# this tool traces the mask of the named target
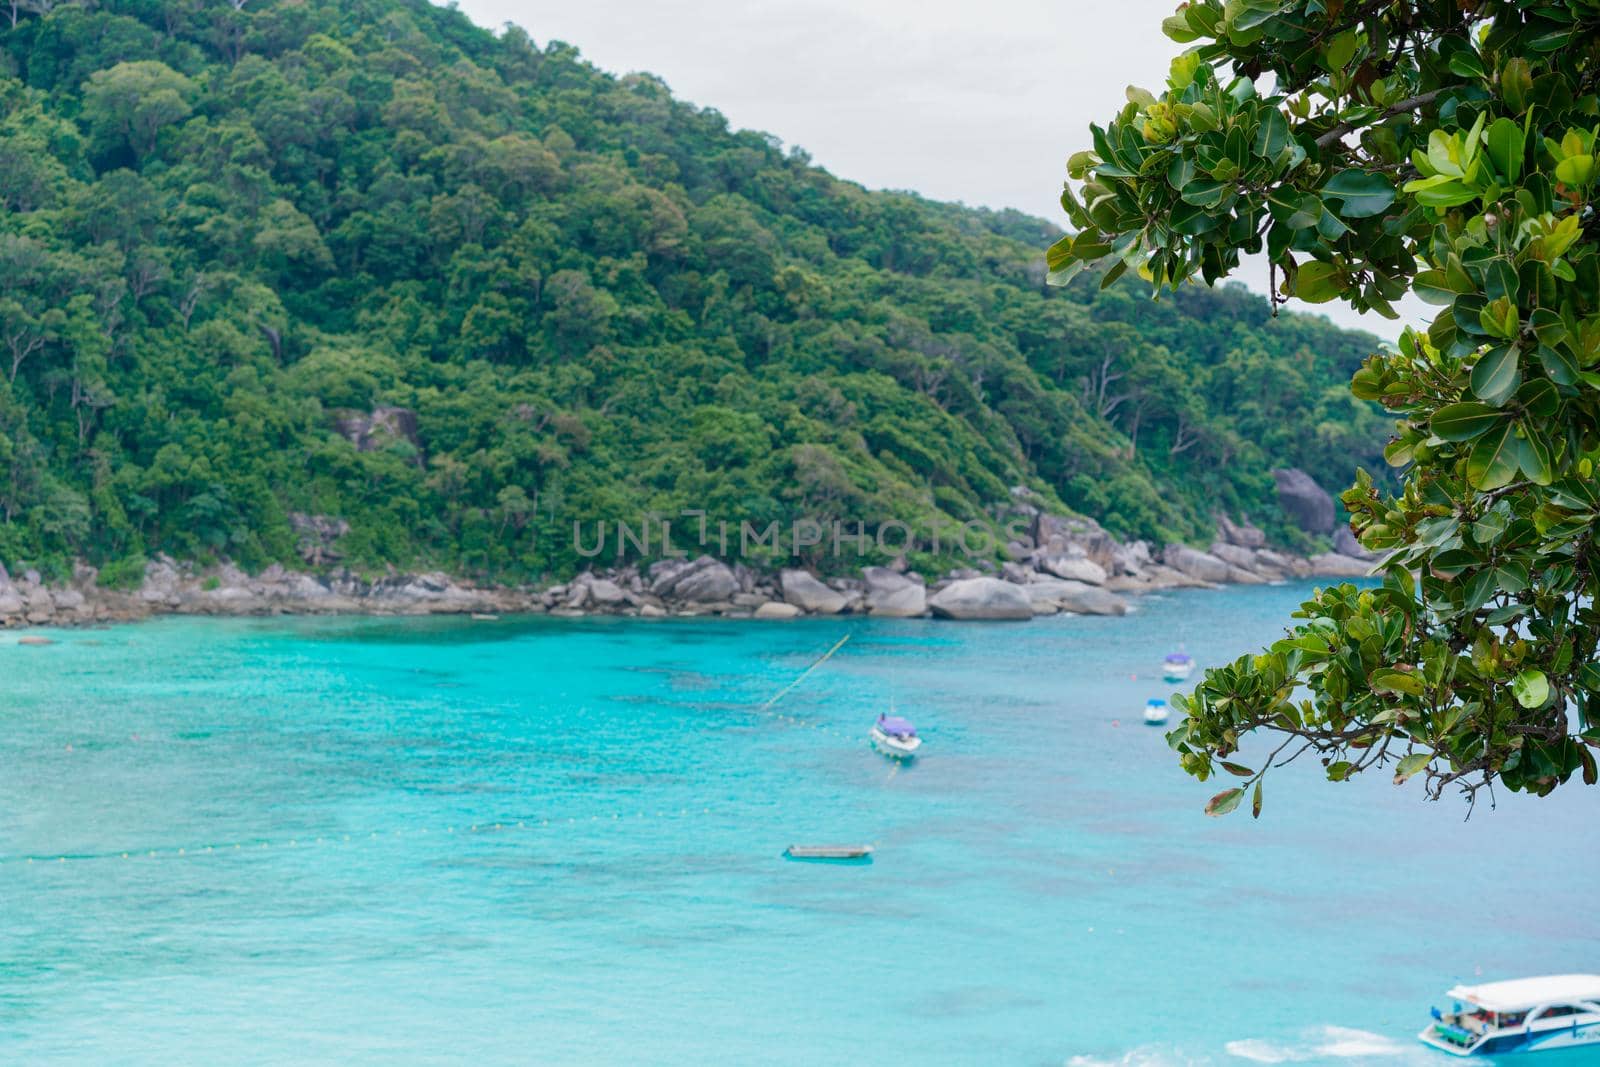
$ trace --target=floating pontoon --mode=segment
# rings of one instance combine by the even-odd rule
[[[792,859],[825,860],[860,860],[870,857],[873,851],[872,845],[808,845],[792,844],[785,851],[785,855]]]

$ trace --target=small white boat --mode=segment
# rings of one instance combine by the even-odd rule
[[[912,723],[903,717],[891,715],[881,715],[868,733],[875,749],[892,758],[907,759],[914,757],[922,743]]]
[[[1600,1048],[1600,975],[1572,974],[1534,977],[1453,988],[1447,995],[1454,1003],[1450,1012],[1432,1009],[1433,1022],[1418,1035],[1422,1043],[1455,1056],[1489,1056],[1584,1047]]]
[[[1157,726],[1167,724],[1169,716],[1169,708],[1167,702],[1161,698],[1151,698],[1146,701],[1143,713],[1143,719],[1146,725]]]
[[[1183,652],[1174,652],[1165,657],[1162,667],[1162,675],[1164,680],[1168,682],[1180,682],[1185,680],[1192,674],[1195,664],[1193,658]]]

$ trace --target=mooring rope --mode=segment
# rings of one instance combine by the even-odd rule
[[[842,637],[826,652],[811,664],[797,677],[781,690],[762,705],[759,710],[763,712],[767,711],[785,695],[796,687],[818,667],[828,659],[851,638],[848,633]]]

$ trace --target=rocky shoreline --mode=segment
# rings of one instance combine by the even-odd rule
[[[1155,552],[1145,541],[1119,542],[1091,520],[1046,514],[1018,502],[1027,518],[1027,532],[1006,546],[1007,562],[951,572],[931,580],[904,565],[862,567],[855,576],[822,578],[804,568],[761,572],[707,555],[583,572],[567,582],[540,588],[479,585],[438,572],[363,578],[343,568],[301,572],[274,565],[253,576],[230,564],[200,569],[163,557],[147,563],[141,585],[129,591],[102,588],[93,568],[79,565],[71,582],[49,585],[30,569],[14,576],[0,566],[0,628],[101,624],[168,614],[222,616],[318,615],[545,614],[560,616],[617,615],[642,617],[695,616],[772,619],[852,614],[902,618],[930,616],[950,619],[1019,620],[1054,614],[1122,615],[1130,609],[1129,597],[1165,589],[1261,583],[1311,577],[1360,577],[1374,566],[1350,537],[1346,551],[1303,557],[1269,548],[1259,528],[1218,516],[1219,538],[1207,551],[1172,543]]]

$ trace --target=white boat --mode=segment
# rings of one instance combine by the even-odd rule
[[[1151,698],[1146,701],[1143,713],[1143,719],[1146,725],[1157,726],[1167,724],[1169,716],[1169,710],[1167,702],[1161,698]]]
[[[1455,1003],[1449,1012],[1433,1008],[1433,1022],[1418,1035],[1420,1040],[1434,1048],[1456,1056],[1488,1056],[1587,1047],[1600,1048],[1600,974],[1571,974],[1534,977],[1453,988],[1447,995]]]
[[[922,741],[911,722],[903,717],[891,715],[880,715],[868,734],[875,748],[884,754],[897,759],[907,759],[913,757],[921,746]]]
[[[1183,652],[1176,652],[1167,655],[1163,661],[1162,670],[1163,679],[1168,682],[1180,682],[1185,680],[1192,674],[1195,664],[1193,658]]]

